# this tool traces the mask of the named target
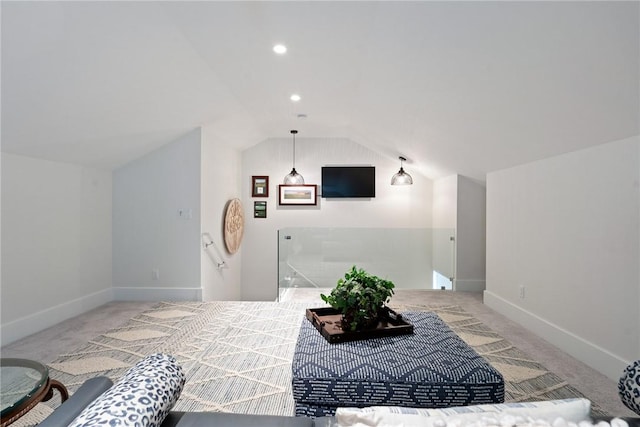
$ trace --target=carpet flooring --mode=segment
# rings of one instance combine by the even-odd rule
[[[291,395],[291,362],[298,332],[309,302],[162,302],[156,304],[150,309],[136,315],[120,327],[105,332],[70,352],[60,355],[49,364],[51,377],[60,381],[73,393],[86,379],[99,375],[104,375],[116,380],[132,365],[147,354],[163,352],[174,355],[182,365],[187,376],[187,384],[174,409],[185,411],[216,411],[257,414],[290,415],[294,413],[294,404]],[[434,311],[464,340],[505,376],[505,401],[529,401],[583,396],[578,390],[520,350],[458,305],[418,305],[406,304],[391,304],[398,311]],[[17,427],[34,424],[52,410],[45,403],[18,422]],[[592,411],[597,414],[605,413],[595,404]]]

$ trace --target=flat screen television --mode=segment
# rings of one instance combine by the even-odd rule
[[[322,166],[321,196],[325,198],[371,198],[375,197],[375,166]]]

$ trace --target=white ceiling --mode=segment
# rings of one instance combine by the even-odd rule
[[[222,141],[244,149],[271,137],[289,137],[290,128],[300,129],[299,137],[346,137],[391,157],[407,156],[407,169],[435,178],[457,173],[482,180],[491,171],[639,134],[639,105],[640,11],[638,2],[454,2],[206,2],[16,2],[2,1],[2,151],[102,168],[113,168],[169,142],[199,125],[211,126]],[[279,41],[290,48],[285,56],[276,56],[270,48]],[[303,97],[296,105],[288,98],[294,91]]]

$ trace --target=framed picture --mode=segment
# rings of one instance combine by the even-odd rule
[[[254,217],[257,218],[266,218],[267,216],[267,202],[265,201],[254,201]]]
[[[252,197],[268,197],[269,189],[269,176],[252,176]]]
[[[317,205],[317,185],[279,185],[279,205]]]

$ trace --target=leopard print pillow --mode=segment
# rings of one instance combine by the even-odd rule
[[[69,426],[74,427],[85,427],[103,425],[116,425],[126,427],[159,427],[179,397],[185,383],[185,376],[181,367],[172,356],[160,353],[145,357],[131,368],[125,374],[117,383],[86,407],[81,413]]]
[[[620,397],[625,406],[626,406],[640,416],[640,360],[637,360],[626,367],[624,372],[619,381],[618,388]]]

